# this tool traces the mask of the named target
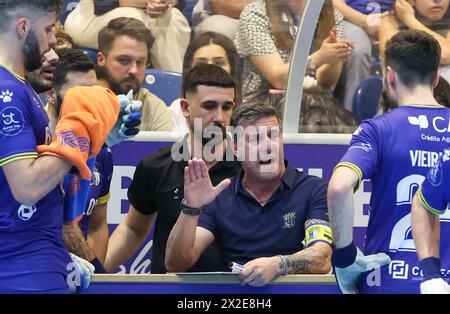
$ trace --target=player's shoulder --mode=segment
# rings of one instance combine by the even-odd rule
[[[6,104],[12,102],[13,102],[14,98],[19,97],[19,96],[24,94],[25,93],[26,85],[15,79],[7,77],[1,76],[0,77],[0,104]]]

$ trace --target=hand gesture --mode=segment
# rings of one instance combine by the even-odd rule
[[[397,0],[395,3],[395,9],[397,16],[403,23],[407,25],[414,19],[415,19],[415,11],[413,6],[406,0]]]
[[[216,197],[221,192],[230,184],[231,180],[226,179],[219,183],[217,187],[213,187],[210,178],[207,167],[204,161],[200,159],[193,158],[184,169],[184,196],[187,206],[197,208],[199,208],[212,202]]]
[[[338,40],[337,42],[335,37],[332,32],[323,42],[319,50],[314,53],[317,66],[321,67],[319,66],[326,64],[333,64],[337,62],[342,62],[347,60],[351,54],[351,51],[354,46],[353,43],[345,39]]]
[[[166,0],[148,0],[145,10],[146,14],[150,16],[152,18],[158,18],[166,14],[166,12],[173,6]]]

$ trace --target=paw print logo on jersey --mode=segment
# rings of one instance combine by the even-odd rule
[[[5,104],[8,103],[12,102],[13,92],[11,92],[8,90],[4,91],[2,91],[0,95],[0,98]]]
[[[28,221],[34,214],[37,210],[36,206],[34,205],[29,206],[25,205],[21,205],[18,210],[18,216],[21,220],[26,221]]]

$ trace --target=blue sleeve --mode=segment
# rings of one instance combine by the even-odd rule
[[[373,122],[370,120],[362,123],[354,133],[349,148],[336,167],[345,166],[350,168],[356,171],[360,181],[363,179],[371,178],[373,174],[377,171],[378,161],[379,139],[376,127]]]
[[[421,187],[418,191],[418,196],[419,200],[426,209],[431,212],[439,215],[444,213],[449,203],[450,199],[450,149],[446,149],[436,165],[428,173]]]
[[[110,188],[113,171],[113,157],[110,148],[105,146],[102,150],[100,155],[102,159],[101,162],[101,168],[100,170],[104,179],[102,182],[101,191],[99,199],[98,204],[103,204],[109,201],[110,192]]]
[[[328,213],[327,198],[327,189],[328,185],[327,181],[322,179],[318,179],[314,186],[311,190],[311,193],[309,198],[307,212],[305,221],[312,219],[321,219],[319,220],[329,221]]]
[[[37,158],[36,145],[36,139],[33,128],[33,119],[30,110],[31,104],[23,86],[19,82],[3,81],[0,84],[0,166],[4,166],[11,162],[22,159]]]
[[[217,204],[217,200],[216,200],[211,203],[203,207],[203,208],[201,212],[197,226],[204,228],[210,231],[216,237],[217,232],[216,215],[216,211],[218,207]]]

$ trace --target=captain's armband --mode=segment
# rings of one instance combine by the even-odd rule
[[[330,223],[326,221],[318,219],[311,219],[305,222],[305,232],[304,247],[308,247],[317,242],[324,242],[332,245],[333,240],[332,229]]]

